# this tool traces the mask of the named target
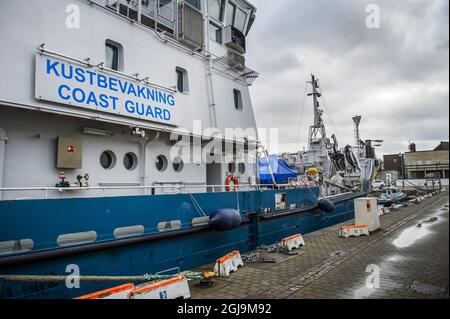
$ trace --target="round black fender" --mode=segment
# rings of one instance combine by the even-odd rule
[[[233,209],[221,209],[214,213],[210,217],[210,224],[213,229],[217,231],[227,231],[232,230],[240,226],[242,220],[241,216],[239,212]]]
[[[318,202],[318,208],[322,211],[326,213],[330,213],[334,211],[335,207],[334,203],[327,199],[320,199]]]

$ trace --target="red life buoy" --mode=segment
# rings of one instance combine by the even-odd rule
[[[231,191],[237,192],[239,188],[239,181],[236,176],[233,175],[229,175],[226,181],[226,190],[227,192],[231,192]],[[232,190],[230,185],[231,183],[232,182],[234,183],[234,187],[233,190]]]

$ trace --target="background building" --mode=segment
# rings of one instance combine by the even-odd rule
[[[409,151],[403,154],[398,154],[384,155],[382,169],[379,171],[378,178],[387,181],[387,176],[391,176],[393,184],[400,180],[404,180],[415,181],[414,184],[419,185],[425,184],[427,180],[439,179],[442,180],[448,180],[450,175],[449,172],[449,142],[442,142],[434,150],[418,151],[415,144],[410,144]],[[443,184],[447,185],[449,184],[444,181]]]

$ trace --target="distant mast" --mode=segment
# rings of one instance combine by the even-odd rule
[[[326,138],[326,131],[322,117],[324,111],[320,109],[320,104],[318,100],[322,95],[318,90],[319,88],[318,80],[316,79],[314,75],[311,75],[311,80],[309,83],[312,85],[313,91],[312,93],[308,94],[308,96],[313,96],[314,110],[314,126],[311,127],[309,142],[309,146],[310,145]]]
[[[362,118],[361,116],[354,116],[353,118],[354,124],[355,144],[356,150],[357,148],[358,156],[361,152],[361,146],[360,131],[359,129]]]

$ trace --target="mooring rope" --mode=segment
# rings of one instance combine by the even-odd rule
[[[183,276],[190,280],[203,280],[211,277],[211,273],[198,273],[191,272],[174,275],[155,275],[147,274],[140,276],[78,276],[70,275],[70,277],[66,275],[0,275],[0,281],[27,282],[65,282],[69,278],[74,278],[82,282],[150,282],[170,279],[179,276]]]

